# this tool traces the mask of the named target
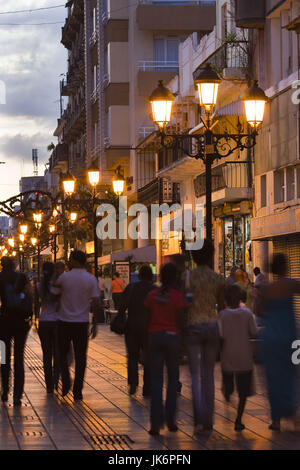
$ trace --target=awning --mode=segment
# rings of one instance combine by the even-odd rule
[[[126,261],[130,256],[131,262],[152,263],[156,263],[156,245],[152,245],[144,247],[124,251],[120,252],[111,254],[111,262],[118,261]]]

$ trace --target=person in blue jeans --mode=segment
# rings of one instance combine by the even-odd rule
[[[210,267],[214,252],[212,243],[206,239],[201,250],[193,250],[192,255],[193,259],[198,267],[192,271],[190,277],[190,287],[193,299],[187,315],[187,326],[186,337],[190,370],[192,382],[192,389],[194,420],[194,433],[197,434],[203,431],[209,431],[213,429],[214,400],[214,367],[219,350],[220,341],[218,325],[218,311],[222,310],[224,306],[225,284],[224,278],[220,275],[215,273]]]
[[[148,328],[149,336],[149,354],[151,381],[151,411],[150,416],[151,424],[150,435],[158,435],[163,426],[165,421],[170,431],[177,432],[176,418],[177,390],[179,371],[179,349],[180,343],[179,338],[180,326],[185,304],[183,295],[172,287],[176,284],[177,274],[177,270],[175,264],[169,263],[164,265],[161,271],[161,287],[150,292],[147,297],[145,302],[149,315],[149,324]],[[164,409],[162,397],[163,389],[163,377],[164,365],[166,363],[168,379],[166,403]]]

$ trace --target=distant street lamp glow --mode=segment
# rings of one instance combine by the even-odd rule
[[[20,226],[20,232],[25,235],[26,235],[27,231],[28,231],[28,227],[27,224],[23,224],[21,225]]]
[[[71,223],[75,223],[77,219],[78,215],[76,212],[71,212],[70,215],[70,221]]]

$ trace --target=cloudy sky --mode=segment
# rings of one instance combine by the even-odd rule
[[[32,148],[38,148],[39,154],[39,174],[42,175],[49,156],[47,146],[52,142],[56,143],[56,139],[53,135],[59,113],[59,87],[60,75],[66,71],[67,53],[60,41],[61,37],[61,28],[64,22],[67,10],[63,8],[26,13],[10,14],[1,14],[3,12],[60,5],[65,3],[60,0],[19,0],[15,2],[4,0],[0,0],[0,109],[0,161],[5,161],[6,165],[0,165],[0,201],[18,193],[20,176],[31,176],[33,171],[31,152]],[[34,26],[30,24],[44,23],[61,22],[60,24]],[[6,104],[2,103],[4,90],[6,95]],[[25,24],[25,26],[14,26],[10,24]]]

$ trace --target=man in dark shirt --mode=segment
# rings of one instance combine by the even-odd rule
[[[149,266],[145,265],[140,268],[139,275],[139,281],[128,285],[122,295],[121,305],[119,311],[121,314],[125,314],[127,308],[128,310],[128,315],[125,334],[125,339],[127,351],[128,383],[130,387],[130,395],[134,394],[138,385],[138,365],[141,355],[143,356],[144,374],[143,396],[150,396],[150,380],[147,353],[147,346],[148,338],[147,334],[148,318],[147,310],[144,304],[146,298],[149,292],[154,289],[152,271]]]
[[[0,317],[0,340],[4,342],[5,346],[5,363],[1,365],[1,372],[2,392],[1,399],[4,403],[8,401],[11,354],[11,347],[12,339],[14,342],[14,389],[13,398],[15,406],[20,406],[24,387],[24,350],[25,344],[30,327],[30,317],[32,313],[30,298],[31,294],[30,290],[30,286],[26,277],[22,272],[16,272],[13,259],[8,257],[3,257],[1,260],[2,270],[0,274],[0,298],[1,302]],[[8,291],[20,296],[24,299],[27,294],[29,302],[28,311],[21,311],[18,307],[9,307]]]

